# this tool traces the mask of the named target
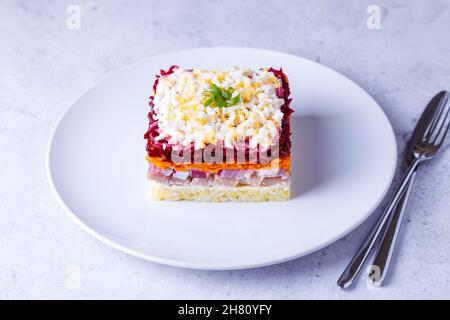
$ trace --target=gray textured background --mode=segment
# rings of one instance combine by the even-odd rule
[[[401,240],[390,285],[380,290],[369,290],[361,280],[353,291],[341,291],[335,285],[335,281],[371,225],[374,216],[352,233],[328,247],[306,257],[280,265],[245,271],[219,272],[183,270],[142,261],[111,249],[86,234],[67,217],[51,195],[45,172],[45,152],[51,130],[63,112],[75,98],[105,76],[138,59],[173,50],[207,46],[251,46],[285,51],[318,61],[348,76],[368,91],[380,104],[390,119],[395,130],[400,152],[427,100],[439,90],[450,87],[450,2],[442,0],[426,1],[256,1],[78,1],[17,1],[1,0],[0,8],[0,298],[294,298],[450,298],[450,152],[447,148],[437,159],[421,168]],[[78,4],[82,11],[81,30],[70,30],[65,26],[68,4]],[[366,26],[368,4],[380,5],[382,12],[382,30],[369,30]],[[72,290],[71,265],[79,266],[82,287]]]

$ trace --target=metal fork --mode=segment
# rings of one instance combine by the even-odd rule
[[[394,253],[401,226],[406,210],[413,183],[415,179],[416,173],[414,173],[411,178],[409,184],[391,215],[391,219],[384,229],[383,233],[380,237],[380,241],[374,258],[372,264],[371,271],[368,278],[372,286],[382,286],[387,278]],[[421,115],[411,136],[404,154],[404,163],[408,166],[414,158],[414,150],[415,146],[423,137],[430,123],[432,117],[439,105],[449,103],[449,92],[445,91],[441,91],[432,98],[429,102]]]
[[[423,140],[418,143],[414,149],[414,158],[408,168],[395,196],[399,197],[404,191],[412,175],[419,164],[424,161],[432,159],[437,153],[442,144],[447,133],[450,127],[450,123],[448,122],[450,111],[448,104],[442,104],[438,109],[434,115],[429,127],[426,131]]]
[[[390,218],[390,214],[406,189],[410,180],[419,164],[434,157],[437,153],[442,144],[447,133],[450,127],[449,117],[450,107],[448,103],[443,103],[435,111],[424,133],[423,138],[418,141],[413,150],[413,159],[409,166],[394,195],[389,202],[385,210],[370,233],[353,258],[339,279],[337,283],[341,288],[349,288],[362,267],[375,243],[383,228],[386,223]]]

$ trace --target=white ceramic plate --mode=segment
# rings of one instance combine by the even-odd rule
[[[153,57],[134,64],[114,74],[85,93],[73,104],[61,119],[51,139],[48,156],[48,171],[52,187],[61,203],[70,215],[83,229],[113,247],[133,255],[156,262],[182,267],[206,269],[234,269],[249,268],[282,262],[313,252],[342,237],[357,226],[375,209],[390,185],[396,167],[396,142],[390,123],[376,102],[361,88],[345,77],[317,63],[289,54],[258,49],[242,48],[204,48],[177,52]],[[143,135],[147,128],[148,98],[151,93],[155,74],[162,68],[168,68],[172,63],[189,68],[225,68],[235,65],[252,67],[282,67],[290,80],[293,102],[293,160],[292,164],[294,193],[292,201],[268,203],[229,203],[157,202],[147,199],[148,185],[146,179],[145,142]]]

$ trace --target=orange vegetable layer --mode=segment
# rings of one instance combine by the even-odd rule
[[[284,169],[288,174],[290,171],[290,164],[291,160],[290,157],[284,158],[280,158],[276,159],[271,162],[266,164],[258,163],[226,163],[220,164],[198,163],[177,163],[166,161],[159,157],[150,157],[147,155],[146,157],[147,161],[158,167],[162,169],[170,168],[179,171],[184,171],[192,169],[200,170],[206,172],[217,172],[224,169],[231,170],[253,170],[270,169],[275,168]]]

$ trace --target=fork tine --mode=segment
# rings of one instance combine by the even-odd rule
[[[429,127],[428,127],[424,136],[424,140],[426,141],[430,141],[433,136],[433,133],[436,132],[436,127],[441,119],[441,117],[447,104],[448,100],[448,92],[445,92],[445,95],[440,104],[433,115]]]

